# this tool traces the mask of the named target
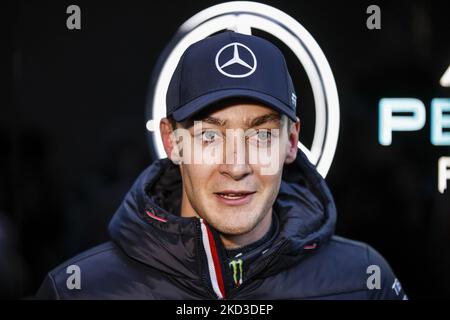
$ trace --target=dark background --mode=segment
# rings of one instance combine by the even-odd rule
[[[0,297],[23,298],[34,294],[48,271],[71,256],[108,239],[106,229],[108,222],[138,174],[152,162],[145,125],[145,104],[151,76],[160,54],[181,24],[196,13],[218,2],[208,1],[90,2],[86,1],[14,2],[4,12],[10,37],[3,41],[6,45],[2,76],[6,77],[7,101],[0,106]],[[334,195],[338,210],[337,234],[369,243],[386,257],[411,299],[450,297],[450,190],[441,195],[437,189],[437,161],[440,156],[450,156],[450,147],[435,147],[430,142],[429,110],[432,97],[450,98],[450,89],[439,86],[439,79],[450,64],[450,6],[448,1],[343,2],[294,0],[290,1],[264,1],[295,18],[312,34],[326,55],[335,76],[341,105],[341,129],[334,162],[326,179]],[[422,100],[428,110],[426,127],[416,132],[394,133],[392,146],[385,147],[378,144],[378,101],[384,97],[410,97]],[[311,94],[308,90],[308,82],[300,71],[294,76],[299,98],[299,114],[302,119],[302,140],[306,145],[314,129]],[[82,30],[71,31],[66,28],[66,8],[72,4],[80,5]],[[366,9],[372,3],[381,7],[382,30],[368,30]],[[286,51],[290,70],[301,70]]]

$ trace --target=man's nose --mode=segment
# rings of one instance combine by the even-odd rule
[[[239,164],[233,163],[235,164],[222,164],[220,167],[220,173],[228,176],[235,180],[240,180],[244,178],[248,175],[252,173],[252,170],[249,164],[245,163],[243,164]]]
[[[224,163],[220,165],[220,169],[221,174],[226,175],[230,177],[235,180],[240,180],[244,178],[248,175],[252,173],[252,167],[249,165],[248,150],[246,150],[245,139],[237,139],[237,142],[235,139],[233,148],[230,149],[230,145],[227,146],[225,152],[226,155]]]

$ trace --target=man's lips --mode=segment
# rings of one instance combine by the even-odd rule
[[[223,190],[225,191],[215,192],[216,195],[233,198],[234,197],[242,197],[251,194],[255,193],[255,191],[237,190]]]
[[[218,200],[227,205],[242,205],[247,203],[251,201],[252,195],[257,192],[255,191],[239,190],[226,190],[214,193],[216,196]]]

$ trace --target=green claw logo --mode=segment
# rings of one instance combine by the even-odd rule
[[[236,285],[237,286],[238,286],[242,284],[243,272],[243,263],[242,259],[238,259],[230,262],[230,266],[232,267],[233,271],[233,278]],[[238,267],[239,269],[239,276],[238,273]]]

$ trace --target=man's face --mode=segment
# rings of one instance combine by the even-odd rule
[[[217,230],[223,234],[230,235],[242,235],[250,232],[270,213],[280,187],[283,164],[294,161],[297,148],[299,126],[297,122],[288,133],[287,118],[279,115],[276,111],[263,105],[254,103],[232,104],[218,110],[214,110],[201,118],[201,129],[190,120],[177,125],[182,128],[187,130],[192,138],[189,142],[185,141],[181,148],[185,157],[186,147],[197,152],[207,147],[216,147],[216,151],[220,151],[221,163],[195,163],[195,161],[181,161],[180,168],[183,184],[183,202],[187,203],[183,209],[182,216],[198,216],[204,219]],[[258,161],[250,161],[249,156],[251,152],[257,150],[266,156],[264,164]],[[267,160],[271,162],[269,167],[276,168],[268,173],[261,169],[268,167]],[[195,155],[192,151],[192,160]]]

